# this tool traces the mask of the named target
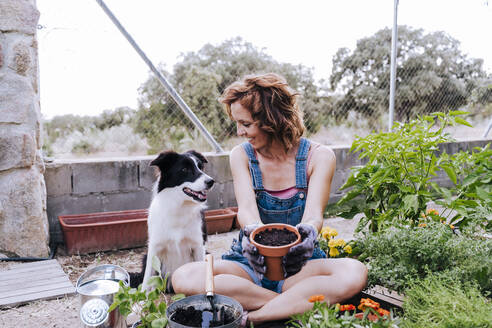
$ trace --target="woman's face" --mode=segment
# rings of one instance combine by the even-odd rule
[[[238,136],[242,137],[247,138],[254,148],[258,149],[266,146],[268,139],[266,133],[259,129],[258,125],[253,119],[250,112],[245,108],[238,102],[231,103],[231,112],[233,119],[237,125],[237,132]]]

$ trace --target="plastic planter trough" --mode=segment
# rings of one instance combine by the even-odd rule
[[[64,215],[58,217],[63,232],[67,254],[80,254],[145,246],[147,241],[147,225],[148,209],[131,210],[103,212],[82,214]],[[236,213],[228,208],[224,209],[209,210],[205,211],[205,218],[208,234],[222,233],[227,232],[232,230]]]
[[[223,209],[209,210],[205,211],[205,218],[207,230],[207,234],[211,234],[228,232],[232,230],[236,213],[230,209],[226,208],[227,209]]]
[[[119,249],[138,247],[146,245],[147,237],[147,219],[148,213],[147,209],[141,209],[137,210],[130,210],[92,213],[69,215],[63,215],[58,217],[63,231],[65,241],[66,249],[69,254],[86,253]]]

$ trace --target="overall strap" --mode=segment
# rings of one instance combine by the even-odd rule
[[[252,146],[249,142],[245,142],[241,144],[241,145],[245,151],[248,157],[249,161],[249,166],[251,177],[252,177],[253,187],[255,191],[263,191],[264,189],[262,181],[262,177],[261,172],[259,167],[259,163],[255,155],[255,154],[254,150]]]
[[[296,157],[296,188],[301,189],[307,189],[307,161],[310,145],[309,140],[305,138],[301,138],[298,150]]]

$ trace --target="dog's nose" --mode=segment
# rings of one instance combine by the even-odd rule
[[[207,187],[207,188],[211,188],[214,184],[216,182],[212,179],[208,179],[210,180],[206,180],[205,183]]]

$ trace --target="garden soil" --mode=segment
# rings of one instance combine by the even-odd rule
[[[35,301],[25,305],[0,310],[0,328],[10,327],[41,328],[69,328],[82,327],[78,315],[80,307],[79,296],[75,295],[52,300]],[[131,272],[141,271],[142,258],[146,251],[146,247],[133,249],[83,255],[74,255],[70,256],[64,255],[64,248],[59,248],[55,257],[69,277],[74,286],[79,276],[89,268],[103,264],[116,264]],[[238,230],[209,236],[206,248],[216,259],[220,258],[221,254],[228,250],[233,238],[237,238]],[[341,218],[330,218],[324,220],[324,224],[336,229],[339,233],[338,238],[349,240],[353,238],[353,231],[358,221],[356,217],[354,220],[345,220]],[[17,263],[5,262],[0,262],[0,271],[4,271]],[[129,325],[137,319],[130,316],[128,320]]]

